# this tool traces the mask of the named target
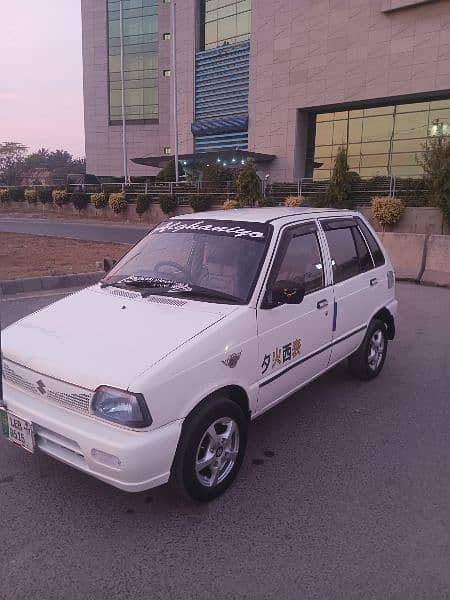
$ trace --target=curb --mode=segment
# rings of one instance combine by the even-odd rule
[[[0,294],[5,296],[15,294],[53,290],[55,289],[75,287],[85,287],[95,284],[105,275],[104,271],[98,271],[86,273],[61,275],[53,276],[48,276],[10,280],[0,280]]]

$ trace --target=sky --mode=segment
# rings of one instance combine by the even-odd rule
[[[84,156],[83,94],[82,89],[81,0],[0,0],[1,10],[0,59],[0,142],[9,141],[22,142],[28,147],[30,152],[42,147],[67,150],[75,156]]]

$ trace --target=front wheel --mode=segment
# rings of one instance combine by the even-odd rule
[[[247,437],[248,421],[241,408],[227,397],[217,396],[203,404],[186,419],[172,469],[172,479],[180,491],[191,498],[200,501],[210,501],[222,494],[231,484],[235,478],[241,466],[245,452]]]
[[[388,343],[386,324],[382,321],[378,319],[374,319],[369,325],[366,334],[362,343],[358,350],[350,357],[349,362],[350,370],[355,377],[364,380],[369,380],[378,376],[382,369],[386,358]]]

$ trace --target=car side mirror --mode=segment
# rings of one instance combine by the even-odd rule
[[[116,264],[118,262],[114,259],[110,258],[104,258],[103,263],[103,265],[105,273],[109,273]]]
[[[287,304],[299,304],[303,301],[305,294],[305,285],[297,282],[286,280],[280,280],[271,285],[268,286],[263,308],[272,308],[276,306]]]

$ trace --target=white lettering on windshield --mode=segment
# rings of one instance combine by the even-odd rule
[[[210,223],[206,223],[203,221],[198,221],[194,223],[185,223],[182,221],[171,221],[154,228],[153,233],[173,232],[198,230],[212,232],[224,233],[236,238],[248,237],[256,239],[264,239],[264,232],[245,229],[239,226],[230,227],[224,226],[215,226]]]

